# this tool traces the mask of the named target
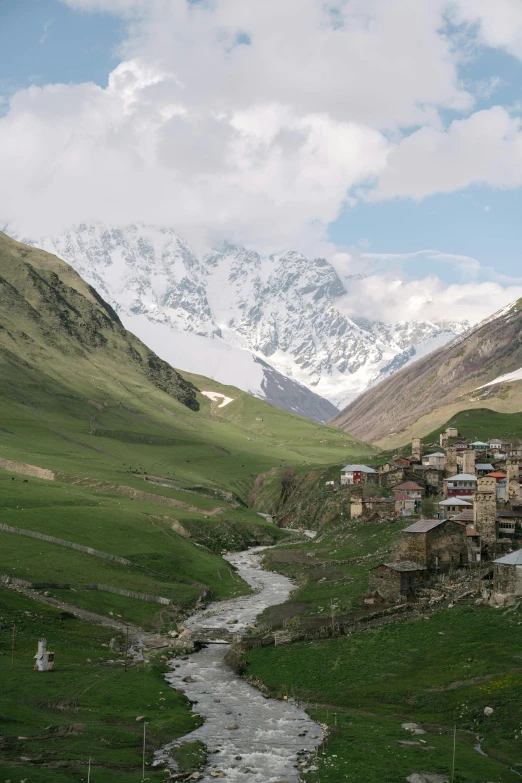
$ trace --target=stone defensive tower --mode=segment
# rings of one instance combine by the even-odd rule
[[[519,463],[517,459],[508,459],[506,463],[507,473],[507,500],[516,500],[520,499],[520,474]]]
[[[413,461],[421,462],[422,458],[422,443],[420,438],[412,438],[412,455]]]
[[[443,448],[447,448],[449,444],[449,440],[448,436],[446,432],[440,434],[439,441],[441,447]]]
[[[350,518],[353,519],[361,517],[363,513],[363,490],[362,486],[358,487],[352,487],[350,494]]]
[[[446,453],[445,470],[446,477],[450,477],[457,474],[457,452],[455,446],[447,446],[445,453]]]
[[[463,454],[463,473],[475,475],[476,453],[473,449],[467,449]]]
[[[477,490],[474,494],[474,527],[481,536],[483,548],[487,550],[491,556],[494,552],[495,544],[497,536],[496,527],[496,517],[497,513],[496,498],[496,482],[494,477],[485,476],[477,478]]]

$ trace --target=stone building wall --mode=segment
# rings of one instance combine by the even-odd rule
[[[404,468],[386,465],[379,469],[379,485],[382,487],[392,487],[404,482],[405,472]]]
[[[373,568],[369,573],[369,593],[373,593],[377,592],[381,597],[388,601],[392,602],[400,600],[401,596],[401,575],[398,571],[388,568],[384,565]]]
[[[477,481],[477,490],[473,496],[474,505],[473,509],[474,513],[474,527],[480,534],[485,550],[494,547],[497,537],[497,528],[496,517],[497,513],[496,494],[496,483],[494,477],[479,477]]]
[[[468,550],[465,527],[448,519],[444,524],[438,526],[426,532],[411,533],[403,532],[396,548],[395,561],[407,560],[412,561],[424,566],[430,571],[445,571],[452,567],[457,567],[468,562]]]
[[[507,475],[507,500],[516,500],[520,499],[520,471],[518,459],[508,459],[506,463]]]
[[[457,567],[466,564],[468,560],[468,552],[466,530],[464,526],[450,520],[428,532],[426,545],[427,557],[425,564],[430,571],[445,571],[452,567]]]
[[[363,514],[363,492],[362,487],[355,487],[351,490],[350,497],[350,515],[351,519],[360,518]]]
[[[522,567],[520,566],[505,564],[494,564],[493,591],[503,594],[522,595]]]
[[[426,565],[427,556],[426,543],[426,533],[403,533],[397,544],[394,557],[394,562],[405,561],[411,561],[422,565]]]
[[[445,470],[446,477],[450,477],[457,474],[457,451],[454,446],[450,446],[445,450],[446,455]]]
[[[473,449],[469,449],[463,453],[462,465],[463,467],[463,473],[475,475],[476,453]]]

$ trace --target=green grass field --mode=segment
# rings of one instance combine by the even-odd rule
[[[130,664],[126,671],[122,661],[122,653],[109,650],[110,638],[116,637],[125,651],[125,639],[114,631],[90,625],[58,610],[38,604],[10,590],[2,589],[0,595],[0,680],[2,684],[0,707],[0,779],[33,783],[75,783],[86,780],[88,759],[92,758],[92,780],[98,783],[138,783],[141,779],[143,724],[135,719],[143,714],[147,722],[146,752],[147,776],[151,781],[164,780],[163,772],[150,770],[154,750],[200,725],[184,696],[168,687],[164,681],[162,664]],[[56,667],[54,672],[34,672],[32,668],[38,637],[46,634],[49,648],[55,651]],[[12,662],[12,625],[16,626],[13,667]]]
[[[248,675],[263,681],[272,694],[295,696],[313,706],[309,714],[329,725],[331,734],[325,753],[319,757],[319,771],[306,775],[306,780],[324,783],[388,781],[398,783],[414,772],[424,771],[451,775],[453,728],[457,725],[456,783],[512,782],[519,778],[510,768],[522,770],[522,615],[520,610],[498,611],[487,607],[461,606],[432,614],[414,621],[405,621],[340,638],[261,648],[248,653]],[[426,735],[412,736],[400,726],[404,722],[416,722],[424,728]],[[488,757],[482,756],[473,748],[479,741]],[[487,719],[483,711],[487,705],[495,710]],[[411,746],[400,742],[416,742]]]
[[[487,442],[490,438],[498,438],[509,441],[519,440],[522,436],[522,413],[501,413],[485,408],[480,408],[461,411],[454,416],[444,425],[423,438],[424,443],[438,442],[440,434],[445,431],[446,427],[457,427],[462,437],[469,440],[479,440]]]

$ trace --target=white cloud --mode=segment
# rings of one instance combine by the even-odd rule
[[[522,10],[518,0],[431,0],[419,3],[405,0],[203,0],[61,0],[79,11],[99,10],[123,15],[129,31],[121,52],[122,62],[111,74],[106,89],[92,84],[34,86],[16,93],[0,123],[0,179],[10,184],[0,192],[0,215],[27,235],[50,234],[73,222],[96,219],[109,223],[147,222],[172,225],[199,250],[224,238],[250,245],[263,252],[295,247],[307,253],[335,253],[324,241],[326,227],[359,192],[376,199],[404,197],[420,199],[433,193],[454,191],[480,181],[500,188],[522,185],[522,139],[520,121],[501,107],[473,113],[473,94],[487,95],[499,84],[495,76],[467,89],[459,79],[458,65],[469,49],[456,47],[445,22],[450,9],[454,21],[467,25],[467,42],[499,47],[522,57]],[[475,259],[461,259],[454,265],[464,285],[447,287],[435,276],[421,283],[394,284],[378,269],[373,276],[374,287],[361,282],[361,307],[372,308],[373,314],[436,311],[459,309],[477,313],[490,296],[499,296],[504,289],[468,285],[477,272]],[[444,127],[440,110],[451,110],[465,116]]]
[[[492,312],[522,296],[522,285],[505,287],[493,282],[448,285],[435,276],[429,276],[420,280],[405,281],[382,274],[374,274],[367,278],[351,282],[349,292],[338,305],[348,316],[365,316],[369,318],[379,317],[383,321],[396,322],[425,320],[433,322],[466,320],[473,324],[480,321]]]
[[[478,26],[479,40],[486,46],[504,49],[522,60],[522,5],[519,0],[457,0],[452,9],[458,22],[467,22]]]
[[[403,139],[389,154],[387,166],[375,191],[370,193],[370,198],[385,199],[398,196],[420,199],[435,193],[456,191],[478,182],[501,188],[512,188],[522,184],[522,135],[520,118],[512,116],[500,105],[476,113],[465,119],[453,121],[447,130],[424,127]]]
[[[439,107],[469,111],[473,98],[458,81],[458,56],[443,29],[445,0],[421,4],[411,15],[411,0],[288,0],[188,2],[181,0],[66,0],[74,9],[113,11],[127,17],[128,37],[122,49],[123,62],[111,73],[106,90],[92,84],[53,85],[21,91],[13,96],[9,113],[0,121],[0,178],[13,184],[0,205],[0,214],[34,233],[57,224],[95,218],[110,222],[149,221],[170,223],[193,242],[210,243],[225,237],[268,250],[297,245],[305,251],[318,245],[329,223],[337,218],[351,187],[377,178],[385,168],[390,141],[403,128],[418,124],[439,127]]]

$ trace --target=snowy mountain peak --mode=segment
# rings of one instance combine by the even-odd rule
[[[364,275],[340,276],[325,258],[308,259],[296,250],[265,257],[243,247],[227,244],[199,259],[192,250],[171,228],[137,224],[114,228],[98,223],[83,223],[69,228],[58,236],[23,240],[49,251],[68,261],[116,309],[126,326],[151,345],[153,349],[177,367],[217,378],[266,397],[268,384],[277,398],[270,400],[284,408],[292,398],[291,409],[304,415],[313,398],[314,418],[327,418],[335,413],[334,406],[345,406],[367,387],[465,331],[467,324],[457,321],[448,323],[410,322],[392,324],[355,317],[343,311],[343,297]],[[305,388],[310,390],[307,402],[297,403]],[[222,359],[217,364],[208,360],[211,350]],[[186,349],[188,335],[193,335],[190,351]],[[331,401],[322,407],[317,395]],[[248,366],[251,370],[238,371],[233,368]]]

